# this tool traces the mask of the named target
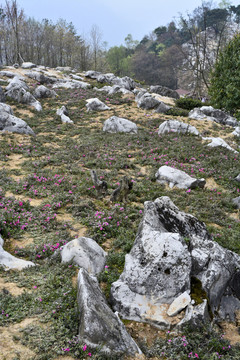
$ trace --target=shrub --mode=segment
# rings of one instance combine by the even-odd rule
[[[187,118],[189,111],[187,110],[182,108],[176,107],[174,107],[170,109],[166,112],[167,115],[178,116],[186,116]]]
[[[175,103],[176,103],[176,106],[182,109],[191,110],[194,108],[204,106],[202,105],[207,105],[201,101],[197,99],[187,98],[179,98],[181,99],[177,99]]]

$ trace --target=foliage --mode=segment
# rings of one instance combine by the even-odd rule
[[[185,98],[180,98],[175,101],[176,106],[182,109],[191,110],[197,107],[200,107],[204,105],[206,103],[201,103],[203,102],[197,99],[189,98],[187,98],[183,97]]]
[[[228,111],[232,112],[238,110],[240,107],[240,34],[236,34],[226,47],[221,53],[213,71],[211,77],[211,85],[209,90],[209,94],[211,97],[211,102],[218,108],[222,108]]]

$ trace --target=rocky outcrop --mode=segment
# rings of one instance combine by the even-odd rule
[[[55,83],[52,87],[53,88],[58,88],[75,89],[86,89],[90,87],[91,85],[85,82],[76,80],[63,80],[61,79]]]
[[[184,134],[189,133],[195,135],[199,135],[199,133],[197,129],[195,127],[177,120],[168,120],[164,122],[159,126],[158,134],[160,135],[166,133],[172,132],[177,133],[182,133]]]
[[[232,131],[232,135],[237,136],[239,137],[240,135],[240,126],[237,126],[233,132]]]
[[[104,122],[103,131],[106,132],[113,133],[122,132],[136,134],[138,131],[137,125],[134,123],[126,119],[117,117],[118,116],[112,116]]]
[[[8,104],[0,103],[0,131],[3,132],[7,131],[12,132],[23,134],[31,135],[35,135],[32,129],[28,126],[26,122],[21,119],[14,116],[11,108]]]
[[[32,71],[30,72],[26,72],[25,75],[32,79],[36,80],[38,83],[43,84],[50,84],[56,82],[50,77],[46,76],[42,73],[38,71]]]
[[[92,98],[87,100],[87,105],[86,103],[87,110],[88,112],[93,111],[101,111],[110,110],[110,108],[97,98]]]
[[[15,269],[16,270],[21,270],[28,267],[33,266],[35,266],[36,265],[32,262],[17,258],[9,253],[3,249],[4,242],[1,236],[0,237],[0,267],[1,265],[4,269],[5,270]]]
[[[146,92],[142,94],[141,92],[139,93],[138,94],[136,98],[138,108],[147,109],[145,110],[153,109],[157,108],[160,104],[160,101],[159,101],[153,97],[150,93]]]
[[[10,97],[19,103],[26,104],[27,104],[34,107],[37,111],[42,111],[42,107],[39,101],[37,101],[35,97],[28,91],[29,89],[26,83],[17,77],[10,81],[10,82],[6,89],[7,90],[5,95]]]
[[[101,353],[112,355],[133,355],[136,353],[142,353],[131,337],[127,332],[123,324],[116,314],[114,314],[108,305],[101,291],[96,278],[90,276],[84,269],[80,269],[78,276],[78,296],[79,318],[79,337],[82,343],[84,343],[90,347],[100,349]]]
[[[41,85],[37,87],[34,91],[33,95],[37,98],[55,98],[57,95],[55,91],[49,89],[43,85]]]
[[[160,167],[155,176],[157,180],[160,184],[168,184],[170,188],[174,187],[175,185],[177,188],[184,189],[193,189],[198,187],[202,188],[206,185],[206,180],[204,178],[200,179],[197,179],[190,176],[186,173],[180,170],[165,165],[161,167]]]
[[[211,106],[203,106],[200,108],[195,108],[189,112],[189,118],[197,120],[205,120],[214,121],[218,123],[223,125],[236,126],[238,125],[237,119],[231,116],[225,112],[221,110],[215,109]]]
[[[232,201],[235,206],[239,209],[240,209],[240,196],[235,198],[232,200]]]
[[[159,328],[168,328],[173,325],[180,326],[187,323],[198,324],[210,318],[208,311],[209,305],[214,316],[218,318],[223,314],[231,312],[231,316],[234,317],[234,312],[239,309],[240,292],[239,288],[240,274],[240,256],[222,247],[211,239],[205,225],[196,218],[179,210],[168,197],[161,197],[152,202],[144,202],[144,216],[140,224],[134,244],[129,254],[125,258],[125,268],[118,281],[114,282],[111,289],[111,300],[114,308],[123,318],[151,323]],[[191,286],[193,279],[197,279],[205,294],[199,303],[194,305],[194,301],[189,302],[194,296],[194,291]],[[235,306],[230,309],[226,304],[226,296],[230,296]],[[177,314],[177,309],[182,313]]]
[[[89,274],[95,275],[99,273],[104,270],[106,259],[107,254],[93,239],[85,237],[81,237],[71,241],[64,245],[61,251],[61,258],[62,262],[68,262],[73,261],[73,263],[86,270]]]
[[[73,122],[68,116],[68,111],[65,106],[62,106],[61,108],[57,110],[56,114],[61,117],[61,121],[64,123],[73,123]]]
[[[31,62],[23,62],[21,66],[23,69],[29,69],[37,67],[36,64],[35,64]]]
[[[176,91],[166,87],[159,85],[153,85],[155,86],[151,86],[150,89],[151,92],[154,93],[158,94],[162,96],[171,97],[177,99],[180,97],[178,93]]]
[[[156,109],[155,111],[156,113],[160,113],[164,114],[168,112],[171,108],[170,106],[165,104],[166,103],[161,102],[160,103]]]
[[[114,85],[112,86],[105,86],[99,89],[97,88],[93,88],[97,91],[104,92],[108,93],[108,95],[116,94],[117,93],[128,94],[132,94],[132,92],[124,88],[119,86],[120,85]]]

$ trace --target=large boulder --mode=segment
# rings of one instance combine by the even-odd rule
[[[27,91],[29,91],[29,87],[28,86],[23,79],[24,78],[21,78],[17,76],[16,76],[11,80],[9,80],[9,84],[7,85],[5,90],[7,90],[7,91],[12,89],[16,87],[19,88],[23,88]]]
[[[227,113],[221,110],[217,109],[215,109],[211,106],[203,106],[200,108],[194,108],[194,109],[190,111],[189,116],[190,118],[198,120],[207,120],[214,121],[223,125],[236,126],[238,125],[237,119],[231,116]]]
[[[16,73],[8,71],[3,70],[1,71],[0,72],[0,76],[6,76],[4,77],[14,78],[16,75]]]
[[[87,270],[90,274],[95,275],[99,273],[104,270],[105,263],[107,254],[93,239],[85,237],[81,237],[71,241],[64,245],[61,251],[61,258],[62,262],[68,262],[72,261],[78,266]]]
[[[79,337],[81,342],[84,343],[91,348],[98,348],[102,353],[110,355],[133,355],[136,353],[142,353],[131,337],[127,332],[125,327],[116,314],[114,314],[108,305],[103,295],[96,279],[88,274],[86,270],[80,269],[78,277],[78,296],[79,318]]]
[[[227,149],[236,153],[238,153],[238,152],[228,145],[223,139],[219,137],[216,138],[212,137],[204,137],[201,139],[206,140],[210,140],[211,142],[206,146],[213,147],[220,147],[218,146],[222,147],[227,148]]]
[[[87,102],[86,107],[88,112],[93,111],[101,111],[110,110],[110,108],[97,98],[93,98],[86,100]]]
[[[154,93],[158,94],[162,96],[171,97],[177,99],[180,97],[177,91],[171,89],[163,86],[157,85],[153,85],[155,86],[151,86],[150,89],[151,92]]]
[[[156,109],[155,111],[156,113],[160,113],[164,114],[168,112],[171,108],[171,107],[163,102],[160,102],[160,103]]]
[[[34,91],[33,95],[37,98],[55,98],[57,94],[56,93],[54,90],[51,90],[44,86],[45,85],[41,85],[37,87]]]
[[[227,313],[231,318],[235,319],[235,311],[240,309],[240,256],[222,247],[212,240],[204,224],[194,217],[179,210],[168,197],[161,197],[152,202],[144,202],[144,215],[139,227],[135,241],[130,253],[126,255],[124,270],[118,281],[114,282],[111,289],[111,300],[114,308],[123,318],[150,323],[159,328],[169,328],[173,325],[191,324],[196,326],[209,320],[208,306],[210,306],[212,315],[217,319]],[[198,295],[198,303],[189,301]],[[232,309],[227,303],[226,299],[231,299]],[[192,283],[198,283],[198,287],[195,291]]]
[[[195,127],[177,120],[168,120],[164,122],[159,126],[158,134],[160,135],[166,133],[172,132],[177,133],[184,133],[182,134],[189,133],[195,135],[199,135],[199,133],[197,129]]]
[[[128,94],[132,94],[132,92],[124,88],[119,86],[120,85],[115,85],[111,86],[105,86],[99,89],[98,88],[94,88],[94,90],[102,92],[105,92],[109,94],[107,95],[111,95],[117,93]]]
[[[160,104],[160,101],[159,101],[153,97],[152,96],[152,95],[147,92],[145,92],[140,98],[140,92],[137,96],[137,105],[139,108],[146,109],[146,110],[153,109],[157,108]]]
[[[92,79],[97,79],[98,76],[102,74],[101,73],[96,71],[90,70],[85,73],[85,77],[88,77]]]
[[[20,259],[12,255],[3,249],[4,242],[1,236],[0,237],[0,267],[1,265],[4,269],[5,270],[10,270],[12,269],[17,270],[21,270],[28,267],[32,266],[36,266],[35,265],[33,262]]]
[[[136,86],[136,84],[134,80],[127,76],[126,76],[122,78],[116,77],[112,79],[111,83],[117,85],[121,88],[123,88],[129,91],[133,90]]]
[[[21,119],[14,116],[12,110],[10,106],[6,104],[0,103],[0,131],[3,132],[7,131],[12,132],[23,134],[31,135],[35,135],[32,129],[28,126],[26,122]]]
[[[206,182],[204,178],[198,179],[192,177],[183,171],[165,165],[160,167],[155,175],[155,176],[157,180],[160,184],[169,184],[170,188],[174,187],[175,185],[177,188],[184,189],[194,189],[198,187],[202,188],[205,186]]]
[[[106,132],[113,133],[122,132],[136,134],[138,131],[137,125],[131,121],[128,120],[123,118],[120,118],[116,116],[112,116],[104,122],[103,131]]]
[[[51,77],[46,76],[42,73],[38,71],[30,71],[32,72],[27,72],[24,74],[30,78],[35,80],[41,84],[48,84],[56,82],[54,81],[53,81]]]

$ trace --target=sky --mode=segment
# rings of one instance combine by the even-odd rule
[[[16,0],[20,7],[23,8],[26,15],[40,21],[45,18],[56,22],[59,18],[63,18],[68,22],[72,22],[76,29],[78,34],[87,39],[92,26],[97,25],[101,32],[102,36],[102,41],[106,41],[109,47],[124,44],[125,37],[130,33],[134,40],[140,40],[156,28],[167,24],[173,20],[178,18],[180,13],[183,14],[191,13],[194,9],[202,4],[202,0]],[[232,5],[239,5],[240,0],[231,0]],[[4,5],[5,1],[0,0],[0,4]],[[220,0],[216,0],[214,4],[218,4]]]

